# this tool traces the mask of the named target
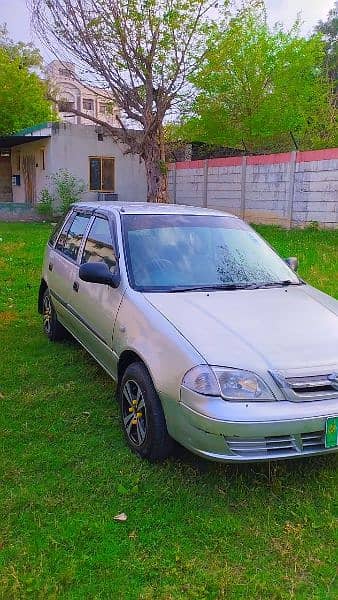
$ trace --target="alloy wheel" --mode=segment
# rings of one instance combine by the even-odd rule
[[[145,440],[147,432],[147,426],[146,409],[143,395],[140,386],[133,380],[127,380],[122,391],[122,418],[126,434],[129,440],[136,446],[141,446]]]
[[[51,303],[50,298],[47,294],[44,298],[43,305],[43,325],[44,329],[47,334],[50,334],[51,330],[52,322],[52,307]]]

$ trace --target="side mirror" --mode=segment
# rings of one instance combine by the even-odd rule
[[[285,259],[285,261],[292,270],[296,272],[298,268],[298,261],[297,257],[289,257]]]
[[[79,278],[84,281],[94,283],[101,284],[105,284],[110,286],[114,288],[117,288],[120,282],[119,275],[115,273],[111,273],[106,263],[104,262],[98,262],[94,263],[85,263],[80,266],[79,271]]]

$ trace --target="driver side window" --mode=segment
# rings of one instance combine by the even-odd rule
[[[108,220],[102,217],[95,217],[87,238],[83,252],[81,263],[105,262],[113,274],[115,272],[117,263],[115,249],[112,240]]]

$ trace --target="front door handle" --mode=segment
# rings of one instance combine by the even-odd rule
[[[48,267],[49,271],[52,271],[53,269],[53,263],[49,263]]]
[[[73,284],[73,290],[76,292],[78,292],[79,288],[79,284],[76,280]]]

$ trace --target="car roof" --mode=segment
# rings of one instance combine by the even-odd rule
[[[94,210],[100,209],[106,212],[111,212],[118,211],[119,213],[132,214],[164,214],[209,215],[225,216],[233,218],[239,218],[235,215],[218,210],[210,209],[187,205],[167,204],[161,203],[139,202],[93,201],[82,201],[74,204],[73,206],[76,207]]]

